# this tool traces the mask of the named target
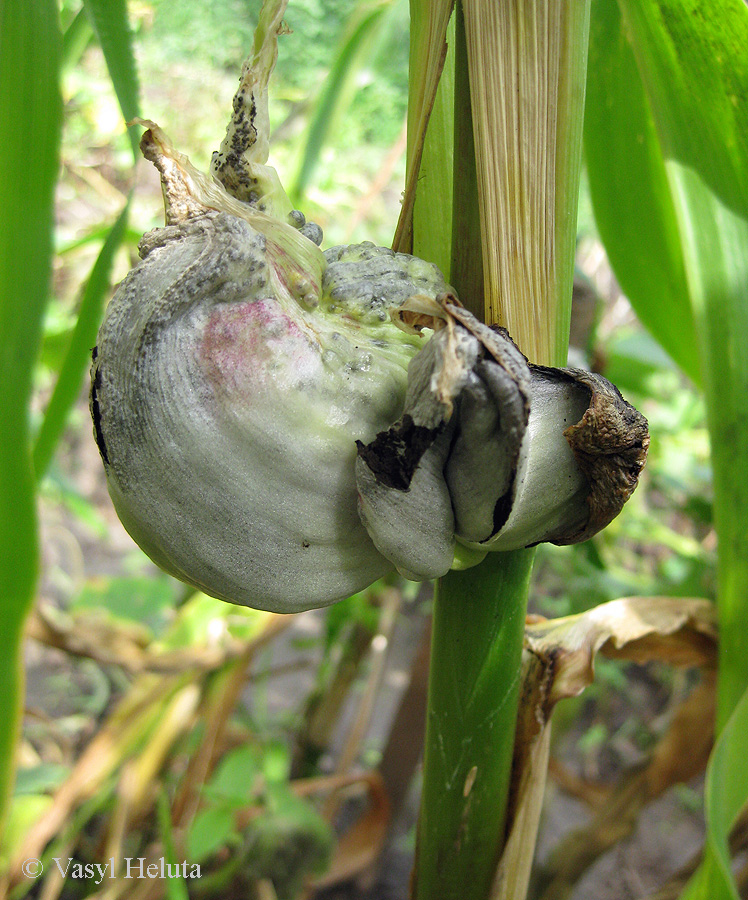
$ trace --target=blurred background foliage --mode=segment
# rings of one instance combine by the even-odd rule
[[[87,409],[87,386],[82,382],[39,492],[43,571],[27,654],[28,696],[15,799],[2,853],[104,859],[111,855],[186,858],[205,865],[199,896],[271,896],[299,897],[307,874],[324,871],[333,854],[332,823],[353,839],[333,860],[333,872],[342,879],[362,842],[356,821],[371,838],[369,863],[381,847],[389,822],[376,783],[349,774],[382,765],[398,735],[395,714],[428,621],[429,590],[393,579],[324,612],[283,620],[195,595],[154,568],[123,531],[109,504]],[[595,229],[588,190],[582,186],[571,358],[605,373],[649,419],[652,442],[643,482],[622,516],[594,540],[574,548],[540,547],[536,563],[531,610],[550,616],[568,615],[623,595],[715,596],[715,549],[708,439],[703,398],[636,317],[614,278]],[[387,246],[396,222],[403,183],[407,94],[408,10],[407,0],[293,0],[271,93],[272,160],[306,216],[324,227],[324,246],[367,239]],[[157,173],[141,160],[133,171],[131,146],[99,43],[79,1],[63,0],[60,14],[65,33],[62,86],[65,116],[57,198],[53,284],[34,381],[32,426],[37,432],[71,345],[91,274],[112,225],[130,205],[101,286],[118,283],[136,261],[139,237],[163,221]],[[177,147],[203,169],[221,140],[241,64],[250,46],[259,2],[131,0],[128,10],[141,89],[140,110],[165,128]],[[557,717],[556,745],[564,771],[597,784],[641,763],[685,687],[669,668],[600,663],[596,686]],[[94,894],[94,883],[56,883],[51,873],[44,897]],[[680,791],[667,809],[701,829],[692,794]],[[187,882],[161,883],[170,898],[188,897]],[[339,788],[354,792],[341,825]],[[39,889],[26,879],[12,889],[14,898]],[[407,777],[394,803],[405,804]],[[130,896],[107,886],[106,897]],[[680,847],[671,868],[683,863]],[[420,726],[410,725],[415,745]]]

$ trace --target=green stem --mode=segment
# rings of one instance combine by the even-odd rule
[[[490,554],[481,565],[465,571],[452,571],[438,581],[434,607],[422,799],[412,897],[419,900],[487,900],[504,841],[519,692],[522,643],[533,551]],[[458,2],[455,9],[454,70],[453,182],[450,280],[469,309],[482,318],[484,278],[478,190],[466,41],[462,5]]]
[[[588,4],[519,0],[496,4],[457,0],[454,37],[446,66],[454,59],[454,131],[447,136],[429,125],[423,159],[453,159],[452,180],[451,229],[438,224],[429,238],[414,229],[413,252],[427,258],[451,261],[448,277],[463,303],[489,323],[516,323],[512,332],[520,347],[544,364],[559,365],[566,361],[581,141]],[[491,553],[475,568],[450,572],[436,585],[422,798],[412,896],[416,900],[487,900],[505,842],[519,695],[522,646],[533,550],[509,553]],[[413,221],[424,208],[434,210],[434,178],[420,177]],[[410,0],[414,27],[423,29],[429,10],[426,0]],[[424,62],[414,54],[411,66]]]
[[[461,301],[479,320],[484,321],[484,281],[482,237],[479,210],[478,176],[476,162],[472,101],[470,89],[464,15],[461,1],[455,4],[454,71],[453,180],[450,281],[458,288]]]
[[[481,565],[462,572],[451,572],[439,581],[435,601],[421,816],[419,824],[414,897],[423,900],[486,900],[503,845],[520,681],[519,676],[528,589],[534,551],[490,554]]]

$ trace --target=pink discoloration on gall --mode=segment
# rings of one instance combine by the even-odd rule
[[[321,376],[320,349],[271,298],[218,307],[212,312],[204,330],[199,350],[201,365],[216,392],[247,401],[253,394],[273,386],[281,390],[294,388],[302,382]]]

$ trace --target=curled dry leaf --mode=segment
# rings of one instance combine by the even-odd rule
[[[597,653],[640,661],[657,659],[680,665],[712,668],[716,665],[717,629],[714,605],[704,598],[630,597],[605,603],[582,614],[553,620],[530,617],[526,626],[521,691],[512,775],[508,838],[491,893],[491,900],[508,900],[526,896],[544,786],[552,710],[558,700],[579,694],[594,679],[594,660]],[[688,730],[693,727],[694,715],[709,709],[714,697],[710,674],[704,688],[686,701],[656,752],[649,767],[635,776],[634,789],[637,798],[656,795],[676,780],[693,774],[694,763],[708,754],[709,735],[698,743],[699,752],[683,760],[683,746],[693,739]],[[621,793],[621,802],[625,807],[629,790]]]
[[[716,652],[717,626],[714,605],[706,599],[671,597],[628,597],[606,603],[581,614],[548,621],[540,620],[527,624],[525,635],[525,647],[532,653],[552,666],[552,684],[546,696],[549,703],[578,694],[592,681],[594,674],[594,657],[599,650],[610,656],[641,661],[656,659],[679,665],[714,665]]]

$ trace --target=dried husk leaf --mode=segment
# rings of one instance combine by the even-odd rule
[[[282,21],[288,0],[267,0],[262,5],[254,38],[253,54],[244,62],[239,87],[233,101],[233,113],[229,121],[226,134],[219,150],[212,155],[211,172],[231,195],[268,213],[278,220],[284,220],[292,208],[275,169],[266,165],[268,159],[270,127],[268,102],[269,98],[268,85],[278,54],[277,36],[283,32]]]
[[[263,203],[251,204],[238,199],[220,184],[195,168],[187,157],[175,149],[168,137],[157,124],[149,120],[136,120],[147,127],[140,144],[144,157],[153,163],[160,173],[165,203],[165,225],[179,225],[204,216],[210,210],[226,213],[247,223],[266,239],[266,252],[271,263],[268,274],[274,295],[282,302],[292,303],[299,302],[308,308],[314,308],[320,299],[322,276],[326,266],[324,254],[294,226],[265,209]]]
[[[526,897],[529,883],[545,789],[551,734],[550,722],[544,719],[542,714],[545,679],[544,667],[537,658],[525,650],[522,661],[522,681],[512,774],[507,836],[488,900],[515,900]]]
[[[336,845],[331,862],[326,872],[312,880],[314,890],[321,890],[348,880],[367,871],[378,859],[386,839],[391,818],[390,802],[381,775],[376,772],[365,772],[360,774],[337,774],[325,779],[317,779],[321,790],[345,788],[350,785],[361,785],[366,787],[369,803],[367,810],[343,834]],[[301,792],[304,782],[292,782],[292,789],[301,796],[308,796]]]
[[[519,0],[497,3],[463,0],[473,114],[481,227],[481,233],[492,237],[483,244],[485,322],[505,326],[530,359],[545,366],[565,363],[568,334],[576,225],[575,214],[568,215],[567,198],[577,194],[581,150],[581,116],[573,114],[584,91],[586,58],[579,35],[586,35],[588,4],[563,2],[529,3]]]

